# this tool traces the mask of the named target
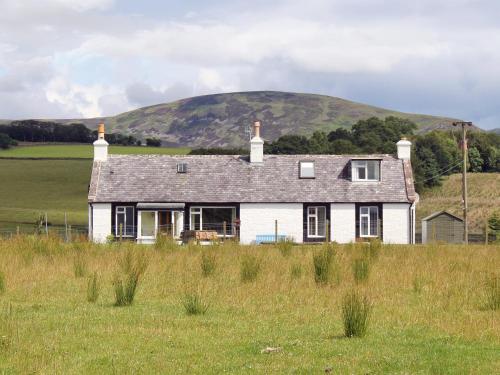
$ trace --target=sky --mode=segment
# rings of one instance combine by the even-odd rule
[[[485,129],[500,128],[500,0],[421,0],[417,1],[385,0],[218,0],[152,1],[148,0],[0,0],[0,118],[9,119],[33,118],[70,118],[110,116],[140,107],[203,94],[240,91],[273,90],[324,94],[400,111],[447,116],[470,121]]]

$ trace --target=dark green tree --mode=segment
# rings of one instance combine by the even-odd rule
[[[470,172],[481,172],[483,168],[483,160],[477,148],[473,147],[472,147],[468,149],[468,168]]]
[[[489,230],[495,233],[500,233],[500,211],[495,211],[488,219],[488,224]]]
[[[3,149],[7,149],[13,146],[16,146],[17,144],[18,143],[6,134],[2,133],[0,133],[0,148]]]
[[[306,154],[310,153],[310,147],[308,138],[304,136],[294,135],[286,135],[279,138],[275,141],[265,147],[265,152],[271,154]]]
[[[319,131],[315,131],[311,137],[309,141],[309,152],[313,154],[326,154],[330,153],[330,143],[329,143],[327,134],[324,132]]]

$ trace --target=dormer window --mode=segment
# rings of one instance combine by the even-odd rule
[[[352,160],[352,181],[380,181],[380,160]]]
[[[187,173],[187,163],[177,163],[177,173]]]
[[[299,165],[299,177],[304,179],[308,179],[315,178],[314,161],[300,161]]]

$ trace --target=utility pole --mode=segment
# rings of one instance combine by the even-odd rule
[[[461,121],[457,122],[453,122],[453,126],[462,126],[462,148],[463,156],[462,179],[462,185],[463,207],[463,213],[464,235],[464,242],[467,246],[468,242],[468,230],[467,213],[468,209],[467,198],[467,158],[468,150],[466,134],[466,130],[467,126],[472,126],[472,122],[466,122]]]

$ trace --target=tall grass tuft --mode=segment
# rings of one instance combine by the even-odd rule
[[[3,272],[1,270],[0,272],[0,294],[3,294],[5,292],[6,288],[5,276]]]
[[[250,282],[256,280],[261,268],[261,263],[259,259],[255,255],[251,254],[245,254],[242,258],[240,268],[240,277],[242,282]]]
[[[204,277],[208,277],[212,275],[215,271],[217,264],[216,258],[216,254],[215,253],[210,251],[207,251],[202,253],[201,260],[201,266],[202,274]]]
[[[147,267],[147,259],[144,253],[134,253],[129,250],[125,254],[119,261],[119,264],[123,275],[116,275],[113,283],[115,295],[115,306],[127,306],[133,303],[136,291],[141,277]]]
[[[314,253],[313,256],[313,261],[315,282],[319,284],[325,284],[329,281],[332,269],[332,265],[335,254],[335,249],[329,245],[325,245],[321,250]]]
[[[417,274],[416,276],[415,274],[412,283],[413,287],[413,291],[418,294],[419,294],[422,292],[426,282],[425,281],[425,280],[421,275]]]
[[[100,292],[100,285],[99,278],[97,272],[95,272],[89,277],[87,285],[87,301],[91,303],[95,303],[98,299]]]
[[[353,267],[353,271],[354,279],[356,283],[361,283],[367,281],[368,277],[369,277],[370,267],[370,263],[368,258],[364,257],[360,258],[358,258],[354,260]]]
[[[209,308],[209,304],[204,301],[200,293],[185,293],[182,303],[184,308],[187,315],[196,315],[205,314]]]
[[[277,245],[278,248],[283,257],[288,257],[291,255],[293,246],[293,241],[287,238],[287,239],[278,242]]]
[[[342,302],[342,314],[344,333],[346,337],[363,337],[366,333],[372,306],[370,302],[366,296],[361,296],[357,291],[352,291],[345,295]]]
[[[14,318],[14,312],[11,303],[9,303],[6,308],[0,311],[0,356],[6,351],[10,348],[14,341],[16,334],[18,331],[16,321]]]
[[[82,255],[81,254],[77,254],[74,259],[73,264],[73,268],[75,277],[78,278],[84,277],[87,271],[87,265],[86,261]]]
[[[178,248],[178,245],[175,239],[171,236],[162,235],[158,235],[154,244],[154,248],[157,250],[164,251],[169,251],[167,252],[173,251]]]
[[[369,256],[372,261],[378,260],[382,246],[382,241],[378,238],[374,238],[370,240],[369,245]]]
[[[301,264],[297,263],[292,265],[290,271],[290,275],[292,279],[299,279],[302,275],[302,268]]]
[[[485,284],[486,290],[486,308],[492,310],[500,310],[500,276],[493,275],[487,279]]]

